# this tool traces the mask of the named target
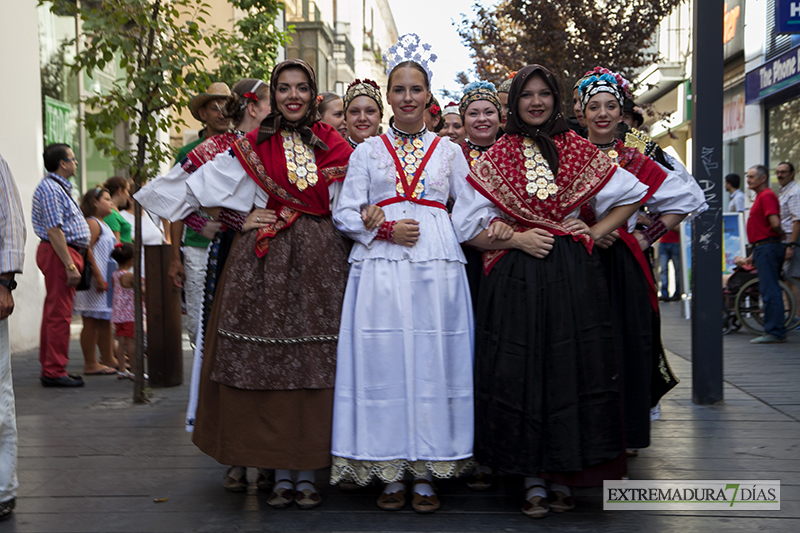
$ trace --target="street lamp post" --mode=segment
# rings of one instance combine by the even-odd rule
[[[720,403],[723,399],[723,351],[721,321],[722,311],[721,269],[722,197],[723,53],[723,0],[694,0],[693,9],[692,116],[693,174],[704,191],[709,209],[692,222],[691,284],[692,294],[692,390],[694,403],[704,405]]]

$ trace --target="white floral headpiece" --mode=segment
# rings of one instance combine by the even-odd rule
[[[410,33],[400,37],[397,43],[389,49],[383,58],[387,65],[386,74],[388,75],[394,67],[403,62],[408,61],[412,61],[422,66],[427,74],[429,84],[431,83],[433,74],[430,65],[437,60],[437,55],[430,53],[431,45],[427,43],[422,43],[418,35]]]

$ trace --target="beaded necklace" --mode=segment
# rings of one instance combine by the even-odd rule
[[[488,151],[491,146],[479,146],[467,139],[466,138],[465,142],[467,146],[470,150],[468,154],[469,158],[469,163],[470,167],[473,167],[475,163],[480,157],[484,152]]]
[[[406,174],[407,185],[411,185],[415,174],[420,165],[425,154],[423,149],[424,145],[422,137],[428,130],[424,127],[420,132],[413,134],[406,133],[398,129],[392,125],[392,129],[394,136],[393,146]],[[423,173],[412,194],[412,198],[423,198],[425,186],[424,184],[427,177],[427,170],[423,169]],[[402,178],[398,170],[396,173],[396,190],[400,196],[405,196],[402,182]]]
[[[524,163],[526,170],[527,183],[526,188],[529,198],[535,196],[541,200],[547,200],[549,197],[557,194],[559,189],[555,182],[555,178],[549,166],[540,149],[530,137],[523,138],[523,154],[526,158]]]
[[[317,167],[315,160],[314,150],[306,146],[298,132],[292,131],[281,130],[281,135],[283,139],[283,145],[289,181],[294,185],[302,192],[309,186],[314,186],[318,183]]]

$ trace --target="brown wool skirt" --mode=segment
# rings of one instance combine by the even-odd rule
[[[221,336],[219,330],[231,331],[264,339],[317,337],[337,334],[347,273],[347,247],[335,231],[329,219],[301,216],[291,227],[272,238],[266,258],[257,258],[254,251],[255,231],[238,236],[232,245],[229,257],[219,281],[207,329],[193,442],[204,452],[222,464],[296,470],[313,470],[330,466],[330,456],[336,341],[315,341],[288,345],[267,344]],[[305,316],[304,327],[298,327],[300,315]]]

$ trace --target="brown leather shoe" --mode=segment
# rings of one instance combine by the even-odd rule
[[[272,507],[278,509],[282,509],[288,507],[294,500],[295,496],[295,492],[293,488],[274,488],[265,502]],[[294,486],[292,480],[281,480],[277,482],[286,481]]]
[[[320,505],[322,502],[320,494],[318,490],[314,484],[308,481],[302,481],[297,484],[295,488],[295,502],[300,509],[312,509]],[[297,489],[301,486],[312,488]]]
[[[526,500],[522,508],[522,512],[527,516],[531,518],[544,518],[549,513],[551,508],[548,500],[546,497],[538,496],[533,496]]]
[[[490,489],[492,485],[492,474],[487,473],[478,471],[473,475],[468,478],[467,483],[467,488],[473,491],[485,491]]]
[[[441,506],[440,500],[439,500],[437,495],[425,496],[422,495],[413,490],[418,484],[429,484],[435,491],[435,487],[432,482],[422,479],[415,479],[412,486],[412,507],[415,512],[422,514],[432,513],[438,510]]]
[[[552,512],[562,513],[574,509],[576,505],[572,495],[568,496],[565,492],[558,490],[554,491],[549,491],[548,498]]]
[[[376,503],[379,508],[385,511],[396,511],[400,510],[404,507],[406,502],[405,495],[405,490],[403,489],[390,494],[381,491]]]
[[[246,468],[244,467],[230,466],[226,472],[223,481],[223,486],[227,491],[234,492],[243,492],[247,490],[248,483],[246,476]]]
[[[274,479],[274,470],[258,468],[258,476],[256,481],[256,485],[259,491],[271,491],[275,484]]]

